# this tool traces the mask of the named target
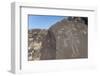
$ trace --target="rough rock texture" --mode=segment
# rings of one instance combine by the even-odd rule
[[[43,60],[52,59],[56,59],[56,40],[54,35],[52,31],[48,30],[48,32],[43,41],[42,45],[41,54],[41,58],[39,59]]]
[[[82,58],[87,58],[88,56],[88,24],[85,20],[85,22],[81,19],[85,19],[86,21],[86,18],[74,17],[76,18],[64,19],[59,22],[58,22],[50,27],[48,30],[44,30],[38,29],[29,30],[28,35],[29,35],[28,38],[28,60],[42,60],[59,59],[65,59]]]
[[[65,19],[60,22],[51,27],[50,29],[53,33],[55,37],[56,41],[56,59],[61,59],[76,58],[87,58],[88,56],[88,47],[87,49],[88,43],[87,43],[88,41],[88,37],[87,39],[88,35],[88,32],[87,34],[88,30],[88,26],[87,26],[81,22],[68,21]]]
[[[41,55],[40,51],[41,49],[42,42],[47,33],[47,31],[46,30],[36,29],[32,29],[34,30],[29,30],[28,33],[28,60],[39,60]]]

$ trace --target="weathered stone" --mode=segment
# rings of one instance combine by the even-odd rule
[[[40,50],[41,50],[42,42],[44,38],[47,33],[47,31],[43,29],[44,30],[38,29],[32,29],[34,30],[29,30],[28,33],[29,33],[28,36],[29,34],[28,39],[28,60],[39,60],[41,55]]]
[[[53,31],[48,30],[48,32],[43,41],[42,45],[41,54],[41,58],[39,59],[43,60],[54,59],[56,59],[56,42],[55,37],[52,32]]]
[[[63,20],[58,24],[51,27],[50,30],[52,30],[53,33],[55,37],[56,41],[56,57],[57,59],[61,59],[76,58],[85,58],[88,56],[88,52],[87,43],[88,42],[87,38],[88,40],[87,36],[88,38],[87,34],[88,36],[87,31],[88,27],[84,24],[80,22],[68,21],[64,19],[65,20]]]
[[[73,17],[75,18],[65,19],[64,19],[59,22],[58,22],[50,27],[48,30],[34,29],[30,31],[28,31],[29,35],[28,42],[28,55],[29,53],[28,58],[30,60],[42,60],[59,59],[65,59],[82,58],[87,58],[88,56],[88,27],[87,22],[82,21],[83,18],[77,17]],[[86,21],[86,18],[85,19]]]

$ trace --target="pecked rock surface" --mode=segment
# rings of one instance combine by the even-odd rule
[[[88,43],[88,37],[87,39],[88,35],[88,26],[82,22],[78,21],[79,22],[75,21],[69,21],[65,19],[61,20],[63,21],[57,23],[48,30],[52,31],[55,37],[56,43],[56,59],[63,59],[78,58],[87,58],[88,56],[88,45],[87,41]]]
[[[43,60],[54,59],[56,59],[56,40],[54,35],[52,31],[50,30],[48,30],[47,34],[44,39],[42,43],[41,54],[41,58],[39,59]]]
[[[51,26],[48,30],[42,29],[44,30],[38,29],[29,30],[28,35],[29,35],[28,38],[28,60],[42,60],[59,59],[65,59],[82,58],[87,58],[88,56],[88,26],[87,21],[84,22],[82,19],[85,19],[86,20],[86,18],[74,17],[76,18],[71,18],[68,20],[69,19],[64,19]]]

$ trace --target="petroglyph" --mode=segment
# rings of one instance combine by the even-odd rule
[[[81,18],[77,18],[77,16],[74,21],[74,17],[69,19],[64,19],[59,22],[58,22],[50,27],[50,28],[46,30],[44,29],[37,29],[29,30],[28,33],[28,59],[29,61],[34,60],[42,60],[59,59],[65,59],[82,58],[87,58],[88,56],[88,23],[80,20],[83,19]],[[87,18],[83,18],[84,19],[85,19]]]

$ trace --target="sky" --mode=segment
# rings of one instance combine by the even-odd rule
[[[50,16],[36,15],[29,15],[28,17],[29,21],[28,19],[28,25],[29,29],[47,29],[54,24],[59,21],[63,19],[65,17],[63,16]]]

